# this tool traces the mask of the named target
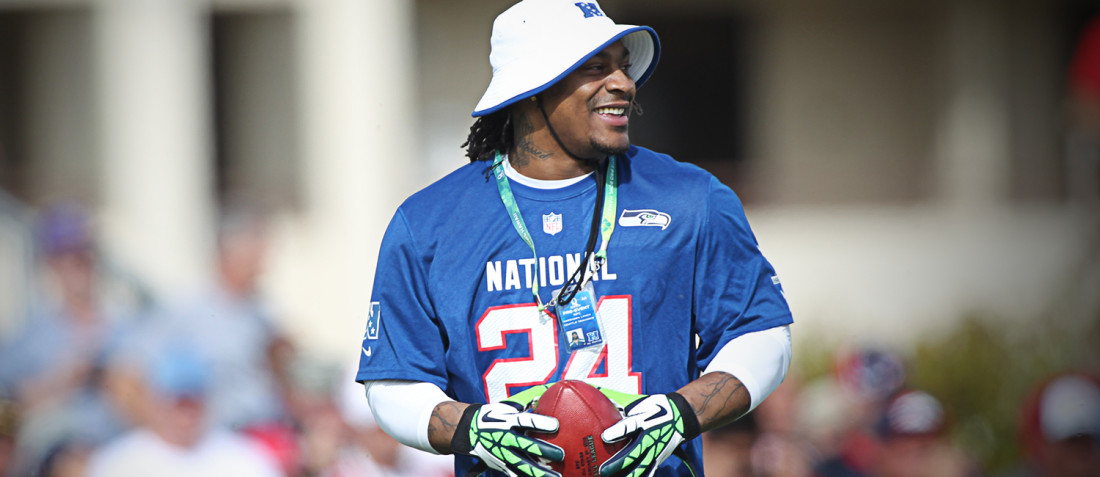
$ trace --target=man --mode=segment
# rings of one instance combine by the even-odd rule
[[[897,393],[886,402],[876,427],[879,443],[870,474],[876,477],[958,477],[977,475],[965,455],[951,444],[948,438],[948,425],[946,413],[938,399],[921,390],[906,389]]]
[[[772,474],[754,473],[752,456],[753,450],[760,437],[760,432],[754,413],[746,416],[734,422],[707,432],[702,435],[705,464],[705,473],[712,476],[735,477],[749,477],[757,475],[787,475],[785,474]]]
[[[581,379],[600,388],[624,409],[626,418],[602,433],[604,441],[629,440],[625,449],[600,465],[601,475],[690,475],[687,464],[701,471],[700,432],[729,423],[761,402],[784,378],[790,358],[790,314],[773,269],[761,255],[736,195],[707,172],[630,144],[627,128],[637,86],[647,79],[657,63],[659,43],[652,28],[614,24],[593,1],[525,0],[496,17],[491,42],[492,82],[472,114],[477,118],[466,145],[471,163],[409,198],[398,210],[383,239],[358,376],[381,427],[402,443],[431,452],[456,454],[456,476],[481,465],[511,475],[556,475],[545,462],[563,460],[561,449],[523,435],[526,430],[555,431],[559,424],[554,418],[523,412],[549,384],[564,379]],[[581,330],[583,347],[570,345],[565,330]],[[680,459],[667,459],[684,443]]]
[[[224,476],[277,477],[283,475],[273,458],[262,447],[237,434],[209,425],[206,402],[211,368],[194,349],[168,346],[162,353],[143,363],[143,384],[139,396],[145,403],[149,418],[137,427],[97,450],[91,456],[86,473],[88,477],[131,477],[155,475],[169,477],[200,476]]]
[[[453,457],[430,454],[403,445],[384,432],[378,425],[367,401],[363,399],[363,389],[358,383],[348,381],[340,384],[334,400],[340,417],[340,425],[330,432],[338,432],[341,437],[333,439],[337,441],[338,449],[331,453],[315,452],[331,459],[312,474],[321,477],[348,477],[367,476],[390,477],[453,477]],[[307,424],[316,426],[318,419],[310,419]],[[324,438],[312,440],[324,442]]]
[[[571,331],[570,345],[573,346],[580,345],[582,342],[578,332],[577,331],[573,331],[572,333]]]
[[[1040,477],[1079,477],[1100,475],[1100,378],[1091,372],[1073,371],[1059,373],[1043,381],[1026,399],[1023,408],[1020,438],[1024,457],[1024,466],[1017,475]]]
[[[29,475],[41,466],[45,458],[68,442],[99,443],[121,432],[124,424],[112,407],[103,389],[103,360],[117,338],[117,314],[103,300],[100,264],[93,223],[84,210],[74,204],[62,203],[45,208],[39,217],[36,234],[44,281],[42,304],[31,313],[26,322],[6,343],[0,343],[0,400],[11,399],[17,409],[21,424],[15,440],[14,461],[11,466],[12,475]]]
[[[225,208],[218,223],[216,280],[195,293],[173,298],[153,311],[130,330],[112,359],[111,374],[120,407],[142,419],[139,402],[134,402],[132,389],[140,379],[142,366],[162,352],[170,344],[186,343],[211,365],[209,388],[207,392],[207,413],[212,422],[230,429],[254,432],[273,432],[283,426],[288,412],[284,403],[290,392],[287,364],[292,353],[291,346],[278,330],[258,289],[268,246],[266,219],[261,212],[243,204],[234,204]]]

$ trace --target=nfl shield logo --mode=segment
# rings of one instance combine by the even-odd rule
[[[543,231],[548,234],[553,235],[559,233],[562,229],[562,214],[549,213],[551,214],[543,214]]]

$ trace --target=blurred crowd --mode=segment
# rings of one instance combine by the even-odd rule
[[[907,384],[905,364],[900,356],[884,349],[872,347],[838,351],[831,373],[806,382],[790,376],[773,395],[748,416],[726,427],[704,434],[706,475],[714,477],[957,477],[986,476],[1021,477],[1100,477],[1100,378],[1080,371],[1060,373],[1036,385],[1019,410],[1019,461],[1009,470],[989,471],[952,439],[951,426],[960,419],[938,397]]]
[[[28,315],[13,332],[0,336],[0,477],[261,476],[316,477],[453,477],[452,460],[402,446],[377,427],[359,384],[353,383],[353,362],[332,366],[313,362],[295,349],[294,341],[283,335],[257,290],[268,246],[264,214],[248,207],[227,207],[219,219],[215,279],[201,289],[122,307],[105,301],[103,258],[89,213],[76,205],[60,204],[40,210],[33,232],[42,283]],[[729,425],[703,434],[707,477],[1100,477],[1100,380],[1093,370],[1065,370],[1033,384],[1029,396],[1004,396],[1019,401],[1018,460],[1011,469],[988,470],[952,437],[952,428],[966,417],[955,414],[942,398],[911,384],[903,357],[887,349],[864,347],[837,351],[829,372],[808,380],[793,374],[754,412]],[[1100,16],[1089,24],[1072,59],[1068,102],[1071,109],[1066,186],[1070,196],[1100,202]]]
[[[217,235],[216,279],[203,288],[141,306],[121,307],[105,303],[102,258],[88,213],[73,205],[57,205],[41,211],[34,234],[43,283],[31,313],[16,331],[0,339],[0,475],[56,477],[197,476],[451,476],[451,460],[398,445],[375,425],[359,384],[353,382],[351,364],[345,367],[318,365],[296,351],[292,341],[283,337],[257,291],[267,247],[264,214],[247,207],[231,207],[221,217]]]
[[[0,346],[0,475],[57,477],[196,476],[453,476],[451,460],[399,445],[376,426],[360,386],[352,381],[354,363],[329,367],[304,358],[281,332],[256,291],[266,250],[265,220],[255,209],[228,210],[221,218],[217,240],[217,279],[202,289],[130,309],[103,304],[99,255],[89,217],[78,207],[63,205],[43,210],[37,223],[36,240],[45,283],[39,307]],[[964,477],[986,475],[1013,477],[1100,477],[1100,379],[1085,373],[1067,371],[1036,384],[1020,409],[1020,460],[1012,471],[991,473],[951,439],[951,426],[959,419],[938,397],[909,385],[904,359],[890,350],[867,347],[837,351],[829,373],[805,381],[794,374],[754,412],[730,425],[704,434],[706,475],[714,477]]]

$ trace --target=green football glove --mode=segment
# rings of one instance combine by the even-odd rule
[[[488,467],[503,472],[512,477],[561,477],[558,473],[545,466],[540,461],[560,462],[565,458],[562,448],[525,435],[524,431],[555,432],[558,428],[558,420],[552,417],[526,412],[548,387],[543,385],[534,387],[497,403],[470,405],[464,412],[451,442],[452,452],[477,457]]]
[[[602,392],[623,409],[625,418],[602,432],[601,437],[607,443],[616,442],[635,435],[633,441],[600,465],[600,476],[605,477],[620,475],[631,477],[653,476],[660,464],[675,452],[682,443],[698,436],[701,432],[697,416],[685,399],[677,393],[650,395],[634,395],[601,388]]]

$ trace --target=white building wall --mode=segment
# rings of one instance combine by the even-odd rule
[[[415,143],[413,58],[412,25],[413,4],[408,0],[333,0],[322,2],[301,2],[296,9],[299,72],[304,203],[302,213],[285,215],[280,222],[269,282],[271,295],[289,319],[288,328],[307,350],[345,361],[354,357],[365,328],[375,261],[383,232],[398,204],[410,192],[409,179],[418,168],[422,157]]]
[[[193,0],[136,1],[124,0],[95,1],[92,13],[95,31],[96,91],[95,102],[98,109],[94,130],[98,137],[103,166],[100,211],[105,248],[124,265],[138,270],[159,296],[170,296],[195,287],[210,274],[213,219],[211,93],[209,89],[209,59],[206,4]]]
[[[1014,171],[1010,158],[1027,136],[1031,145],[1051,143],[1038,132],[1014,136],[1010,116],[1022,114],[1001,76],[1014,70],[1049,71],[1051,52],[1031,51],[1022,64],[1004,59],[1006,25],[1021,18],[997,9],[996,2],[883,2],[851,0],[832,3],[749,0],[730,2],[700,0],[644,4],[650,10],[746,8],[760,19],[760,40],[752,56],[759,61],[753,128],[757,152],[748,171],[765,194],[747,209],[763,248],[780,272],[799,323],[796,340],[821,330],[838,339],[868,337],[901,343],[925,331],[945,328],[970,310],[986,310],[1023,322],[1043,313],[1095,240],[1095,219],[1051,203],[1010,202]],[[308,351],[349,360],[362,336],[378,244],[396,205],[411,192],[466,162],[460,145],[472,121],[468,114],[489,80],[489,34],[493,17],[511,1],[457,2],[446,0],[158,0],[66,0],[63,4],[86,9],[92,34],[91,78],[68,80],[88,85],[91,122],[71,126],[93,146],[96,199],[108,251],[165,295],[181,291],[209,276],[214,206],[209,40],[208,21],[212,10],[240,12],[273,7],[289,11],[295,93],[292,124],[301,204],[280,210],[275,223],[274,250],[264,287],[290,335]],[[43,42],[44,68],[60,84],[69,84],[56,69],[68,54]],[[46,161],[37,188],[61,188],[60,169]],[[58,158],[76,153],[52,142],[49,128],[43,127],[42,150]],[[37,8],[45,3],[0,0],[0,7]],[[606,0],[605,9],[633,8],[628,0]],[[895,68],[898,56],[911,59],[912,70]],[[1027,149],[1030,158],[1043,157],[1046,145]],[[34,98],[47,98],[53,86],[41,85]],[[1027,84],[1051,84],[1054,73]],[[41,112],[40,124],[50,123],[53,113]],[[240,133],[250,141],[263,141],[247,130]]]

